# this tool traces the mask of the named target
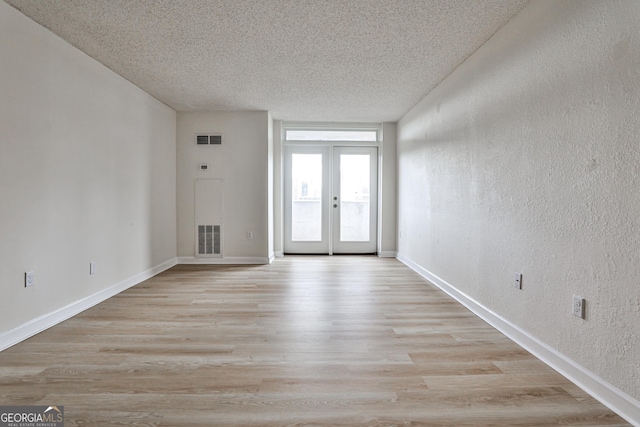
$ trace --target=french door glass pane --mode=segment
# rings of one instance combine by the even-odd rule
[[[291,237],[292,241],[322,241],[322,154],[292,154],[292,192]]]
[[[366,154],[340,154],[340,241],[370,241],[370,221],[370,156]]]

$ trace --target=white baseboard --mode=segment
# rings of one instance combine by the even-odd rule
[[[228,257],[218,258],[210,257],[212,258],[180,257],[178,259],[178,264],[193,264],[216,265],[256,265],[269,264],[269,257]]]
[[[284,252],[282,251],[275,251],[275,256],[276,258],[280,258],[284,257]]]
[[[396,258],[397,256],[397,252],[395,251],[382,251],[378,252],[378,257],[391,258]]]
[[[640,427],[640,402],[597,376],[577,363],[519,327],[481,304],[442,279],[401,254],[398,254],[397,259],[438,287],[508,337],[565,377],[606,406],[636,427]]]
[[[49,328],[58,324],[114,296],[125,290],[138,284],[176,265],[176,257],[148,270],[131,277],[123,281],[98,292],[45,315],[41,316],[0,335],[0,351],[8,348]]]

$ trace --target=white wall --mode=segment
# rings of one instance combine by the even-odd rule
[[[278,120],[273,120],[273,165],[274,173],[273,177],[274,189],[274,247],[275,255],[280,257],[284,255],[284,249],[283,238],[284,234],[283,225],[283,165],[283,160],[282,121]]]
[[[0,244],[0,336],[25,324],[139,275],[155,267],[176,259],[175,173],[175,112],[32,21],[5,3],[0,1]],[[23,287],[25,271],[35,271],[35,287]],[[89,276],[89,261],[97,263],[97,275]]]
[[[198,259],[205,262],[235,262],[266,263],[271,252],[269,234],[269,143],[270,117],[268,112],[180,112],[177,117],[177,146],[178,178],[177,183],[178,223],[178,254],[180,262],[195,262],[194,181],[198,178],[224,178],[223,260],[212,258]],[[218,146],[196,146],[195,137],[197,133],[223,134],[223,144]],[[204,173],[197,168],[200,163],[207,163],[210,169]],[[253,232],[253,240],[247,238],[247,232]]]
[[[274,152],[274,121],[270,113],[268,115],[268,132],[267,136],[268,140],[267,169],[267,189],[268,193],[267,206],[267,228],[268,232],[267,247],[267,252],[270,262],[275,258],[275,204],[275,190],[274,186],[275,184],[274,169],[275,165]]]
[[[640,399],[640,153],[640,1],[534,1],[405,116],[398,124],[399,188],[399,250],[402,255],[526,331],[632,397]],[[573,293],[587,298],[586,320],[572,317],[570,311]],[[515,271],[524,273],[523,290],[512,288]]]
[[[380,178],[381,192],[380,209],[379,254],[383,256],[395,256],[397,251],[396,222],[397,200],[397,131],[397,123],[385,122],[382,126],[383,141],[381,145],[382,157],[381,180]]]

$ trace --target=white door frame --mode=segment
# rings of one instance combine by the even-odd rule
[[[282,161],[283,169],[283,254],[301,253],[308,254],[334,254],[334,239],[337,234],[333,222],[333,208],[329,209],[323,208],[323,232],[329,233],[325,242],[307,242],[303,245],[297,243],[292,246],[291,237],[291,231],[287,219],[291,217],[291,205],[287,203],[291,198],[291,155],[293,151],[297,153],[323,153],[328,161],[326,165],[323,164],[323,174],[328,174],[327,182],[323,184],[323,191],[322,200],[323,206],[332,206],[334,187],[331,182],[335,180],[334,163],[334,148],[354,147],[365,147],[377,149],[376,154],[372,160],[372,180],[371,191],[376,197],[371,202],[372,213],[370,226],[373,245],[371,250],[362,253],[379,253],[379,246],[380,242],[379,235],[381,217],[379,213],[380,189],[379,183],[380,173],[381,152],[379,143],[351,141],[345,142],[289,142],[283,141]],[[339,253],[347,253],[348,249],[339,251]]]

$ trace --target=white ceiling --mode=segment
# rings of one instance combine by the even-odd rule
[[[396,121],[524,7],[528,0],[4,0],[28,16],[177,111],[206,110],[269,110],[275,119],[290,120],[374,122]]]

